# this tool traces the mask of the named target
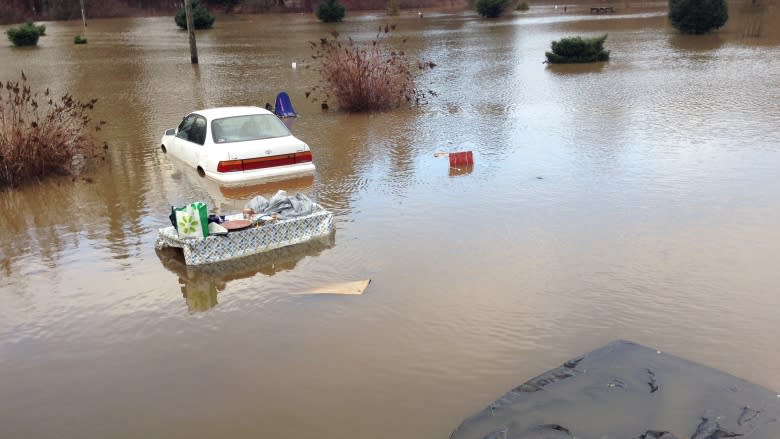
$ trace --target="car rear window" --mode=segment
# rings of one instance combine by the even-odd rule
[[[257,115],[245,115],[215,119],[211,122],[213,142],[218,143],[225,143],[247,141],[287,136],[291,134],[282,121],[272,114],[259,114]]]

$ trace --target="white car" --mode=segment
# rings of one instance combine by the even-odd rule
[[[309,145],[293,136],[281,120],[271,112],[257,107],[224,107],[196,111],[184,117],[178,128],[166,130],[161,140],[162,151],[181,160],[196,169],[199,174],[226,186],[253,184],[313,174],[315,169]]]

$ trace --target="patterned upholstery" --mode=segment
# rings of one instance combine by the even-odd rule
[[[212,235],[204,239],[181,239],[173,227],[164,228],[159,230],[155,248],[160,249],[167,247],[175,247],[183,249],[186,265],[198,265],[229,260],[259,253],[307,241],[313,238],[329,234],[333,229],[333,214],[315,204],[315,211],[311,214],[305,216],[284,220],[280,220],[259,225],[243,230],[231,232],[226,235]]]

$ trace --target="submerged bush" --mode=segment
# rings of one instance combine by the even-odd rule
[[[403,49],[391,46],[388,33],[396,27],[387,25],[380,28],[374,40],[362,45],[355,42],[349,37],[346,42],[339,38],[339,33],[334,31],[329,38],[323,38],[318,42],[310,42],[314,53],[313,58],[318,61],[321,78],[320,84],[305,94],[315,100],[322,100],[324,105],[330,97],[334,98],[340,109],[351,112],[374,111],[396,108],[405,103],[417,104],[428,95],[433,95],[433,91],[421,91],[416,86],[413,70],[414,63],[409,62]],[[431,62],[416,62],[417,69],[427,69],[436,66]]]
[[[728,8],[726,0],[669,0],[669,9],[668,16],[673,26],[681,32],[688,34],[703,34],[722,27],[728,19]]]
[[[76,35],[73,39],[74,44],[87,44],[87,39],[83,37],[80,35]]]
[[[400,9],[396,0],[388,0],[387,2],[386,11],[387,15],[392,16],[398,16],[400,11]]]
[[[606,33],[604,36],[593,38],[586,38],[578,37],[564,38],[558,41],[553,41],[551,45],[553,52],[545,52],[548,63],[585,63],[601,61],[608,61],[610,52],[603,49],[603,44],[607,37]]]
[[[26,23],[18,27],[11,27],[6,32],[7,36],[14,46],[36,46],[40,35],[38,27],[31,23]]]
[[[509,0],[477,0],[476,5],[476,10],[478,13],[480,15],[487,18],[495,18],[501,15],[509,4]]]
[[[4,84],[0,82],[0,186],[9,185],[17,185],[28,180],[45,177],[54,174],[67,174],[73,172],[74,158],[87,156],[92,153],[92,142],[87,135],[87,130],[91,122],[89,115],[97,100],[92,99],[84,103],[67,94],[57,99],[50,97],[48,88],[42,95],[32,92],[23,73],[21,82],[8,81]],[[96,130],[100,130],[101,121]]]
[[[215,17],[209,13],[207,9],[197,0],[192,0],[192,6],[193,24],[195,29],[208,29],[212,27],[215,20]],[[175,16],[175,22],[178,27],[186,30],[187,28],[186,12],[184,7],[181,7]]]
[[[526,1],[522,1],[517,5],[516,10],[521,11],[527,11],[529,10],[529,6],[527,2]]]
[[[35,23],[31,20],[29,20],[25,23],[31,26],[35,27],[40,37],[41,36],[45,36],[46,34],[46,26],[44,25],[35,25]]]
[[[315,14],[320,21],[327,22],[338,22],[342,20],[346,13],[346,8],[340,4],[338,0],[322,0],[318,5]]]

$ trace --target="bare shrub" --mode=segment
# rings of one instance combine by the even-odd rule
[[[94,153],[93,143],[86,134],[91,121],[88,113],[95,107],[96,99],[82,102],[66,94],[57,99],[51,98],[48,88],[42,95],[30,90],[23,72],[21,81],[0,82],[0,186],[9,185],[16,185],[29,180],[54,175],[64,175],[72,173],[74,164],[79,163]],[[98,130],[105,122],[101,121],[94,129]]]
[[[418,104],[428,95],[435,95],[432,91],[423,91],[417,88],[413,71],[415,65],[420,70],[435,67],[433,62],[409,62],[404,49],[391,47],[388,36],[395,27],[388,25],[381,27],[372,41],[364,45],[359,44],[349,38],[344,42],[337,31],[331,32],[330,37],[310,43],[315,53],[311,56],[318,62],[321,75],[321,83],[307,92],[307,96],[325,103],[332,97],[341,110],[352,112],[377,111],[396,108],[405,103]]]

